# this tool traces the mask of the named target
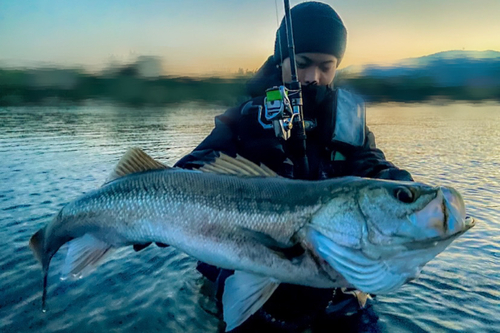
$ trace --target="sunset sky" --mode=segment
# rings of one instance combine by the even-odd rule
[[[239,68],[254,70],[258,68],[273,51],[275,32],[283,14],[282,0],[144,0],[140,1],[122,0],[86,0],[74,1],[52,0],[0,0],[0,66],[19,66],[23,67],[52,65],[68,67],[80,66],[96,70],[110,65],[130,62],[142,55],[162,57],[165,73],[188,74],[236,72]],[[417,57],[447,50],[500,50],[500,0],[355,0],[333,1],[324,1],[333,6],[341,16],[348,30],[348,48],[341,68],[354,64],[385,63],[404,58]],[[291,0],[291,6],[303,2]]]

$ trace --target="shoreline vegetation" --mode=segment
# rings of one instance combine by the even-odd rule
[[[55,68],[35,69],[0,69],[0,106],[58,105],[63,104],[77,105],[90,103],[111,103],[129,106],[158,106],[190,102],[198,102],[228,106],[243,102],[249,98],[246,94],[246,82],[255,74],[251,72],[241,72],[231,77],[206,77],[202,78],[165,76],[147,77],[142,75],[131,65],[111,73],[89,74],[77,69],[59,69]],[[335,85],[358,93],[369,103],[392,102],[415,103],[438,100],[444,103],[457,101],[470,102],[500,101],[500,83],[445,86],[436,84],[432,76],[399,75],[395,76],[377,76],[354,74],[339,70]]]

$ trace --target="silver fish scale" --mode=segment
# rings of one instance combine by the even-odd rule
[[[294,230],[292,234],[305,224],[304,218],[309,217],[317,208],[323,199],[324,191],[319,191],[306,183],[276,178],[250,178],[193,172],[167,171],[150,172],[121,179],[112,190],[118,194],[124,194],[128,193],[135,202],[131,204],[138,207],[150,204],[155,205],[146,212],[159,212],[164,216],[171,216],[177,220],[199,218],[199,223],[220,224],[228,224],[228,228],[249,228],[256,231],[270,232],[275,224],[279,231],[272,236],[283,238],[289,235],[283,235],[283,227]]]
[[[300,263],[294,263],[269,248],[266,243],[261,241],[261,236],[267,237],[284,246],[291,246],[302,239],[292,239],[300,229],[310,222],[311,216],[331,194],[330,189],[311,186],[309,182],[292,181],[280,178],[253,178],[170,170],[163,170],[136,174],[120,178],[64,207],[61,223],[68,225],[60,228],[61,232],[79,237],[83,226],[96,237],[117,247],[137,243],[160,242],[172,245],[201,260],[222,267],[244,270],[277,278],[284,282],[330,287],[339,275],[334,273],[327,274],[310,252],[301,257]]]

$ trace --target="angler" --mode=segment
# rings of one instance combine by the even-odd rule
[[[291,8],[291,20],[283,19],[276,33],[274,52],[248,84],[248,92],[253,98],[239,106],[230,109],[215,119],[215,127],[211,134],[192,152],[175,165],[182,168],[197,169],[208,158],[220,151],[232,156],[240,155],[258,164],[262,163],[286,178],[317,180],[348,176],[356,176],[409,181],[413,180],[410,173],[397,167],[386,159],[383,152],[377,148],[373,134],[366,125],[365,106],[361,98],[346,90],[334,87],[334,80],[338,67],[343,60],[347,41],[347,30],[337,12],[327,4],[316,2],[305,2]],[[349,298],[357,308],[357,299],[350,294],[344,294],[339,291],[308,288],[282,284],[256,317],[270,325],[300,330],[309,325],[317,317],[325,314],[329,305],[344,303]],[[200,262],[198,270],[210,280],[218,283],[218,295],[222,294],[224,279],[232,273]],[[298,122],[292,122],[293,128],[285,126],[292,116]],[[293,49],[296,53],[295,57],[297,78],[293,77],[295,69]],[[290,90],[286,93],[279,90],[283,86]],[[303,120],[305,133],[301,129]],[[292,109],[288,108],[288,99]],[[293,41],[288,39],[293,34]]]

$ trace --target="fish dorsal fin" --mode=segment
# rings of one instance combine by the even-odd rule
[[[222,301],[224,322],[226,322],[226,332],[232,330],[240,325],[248,319],[253,314],[262,307],[265,302],[269,299],[280,283],[276,280],[272,278],[257,275],[240,271],[235,271],[235,273],[226,279]]]
[[[249,160],[239,155],[235,158],[232,157],[223,153],[219,153],[219,156],[215,160],[200,167],[199,170],[207,172],[222,174],[227,174],[252,177],[279,177],[278,174],[266,166],[262,164],[260,166]]]
[[[111,174],[107,179],[106,183],[110,182],[116,179],[130,174],[152,170],[170,169],[171,168],[162,163],[157,161],[147,154],[141,149],[136,147],[133,147],[128,150],[120,160]]]

